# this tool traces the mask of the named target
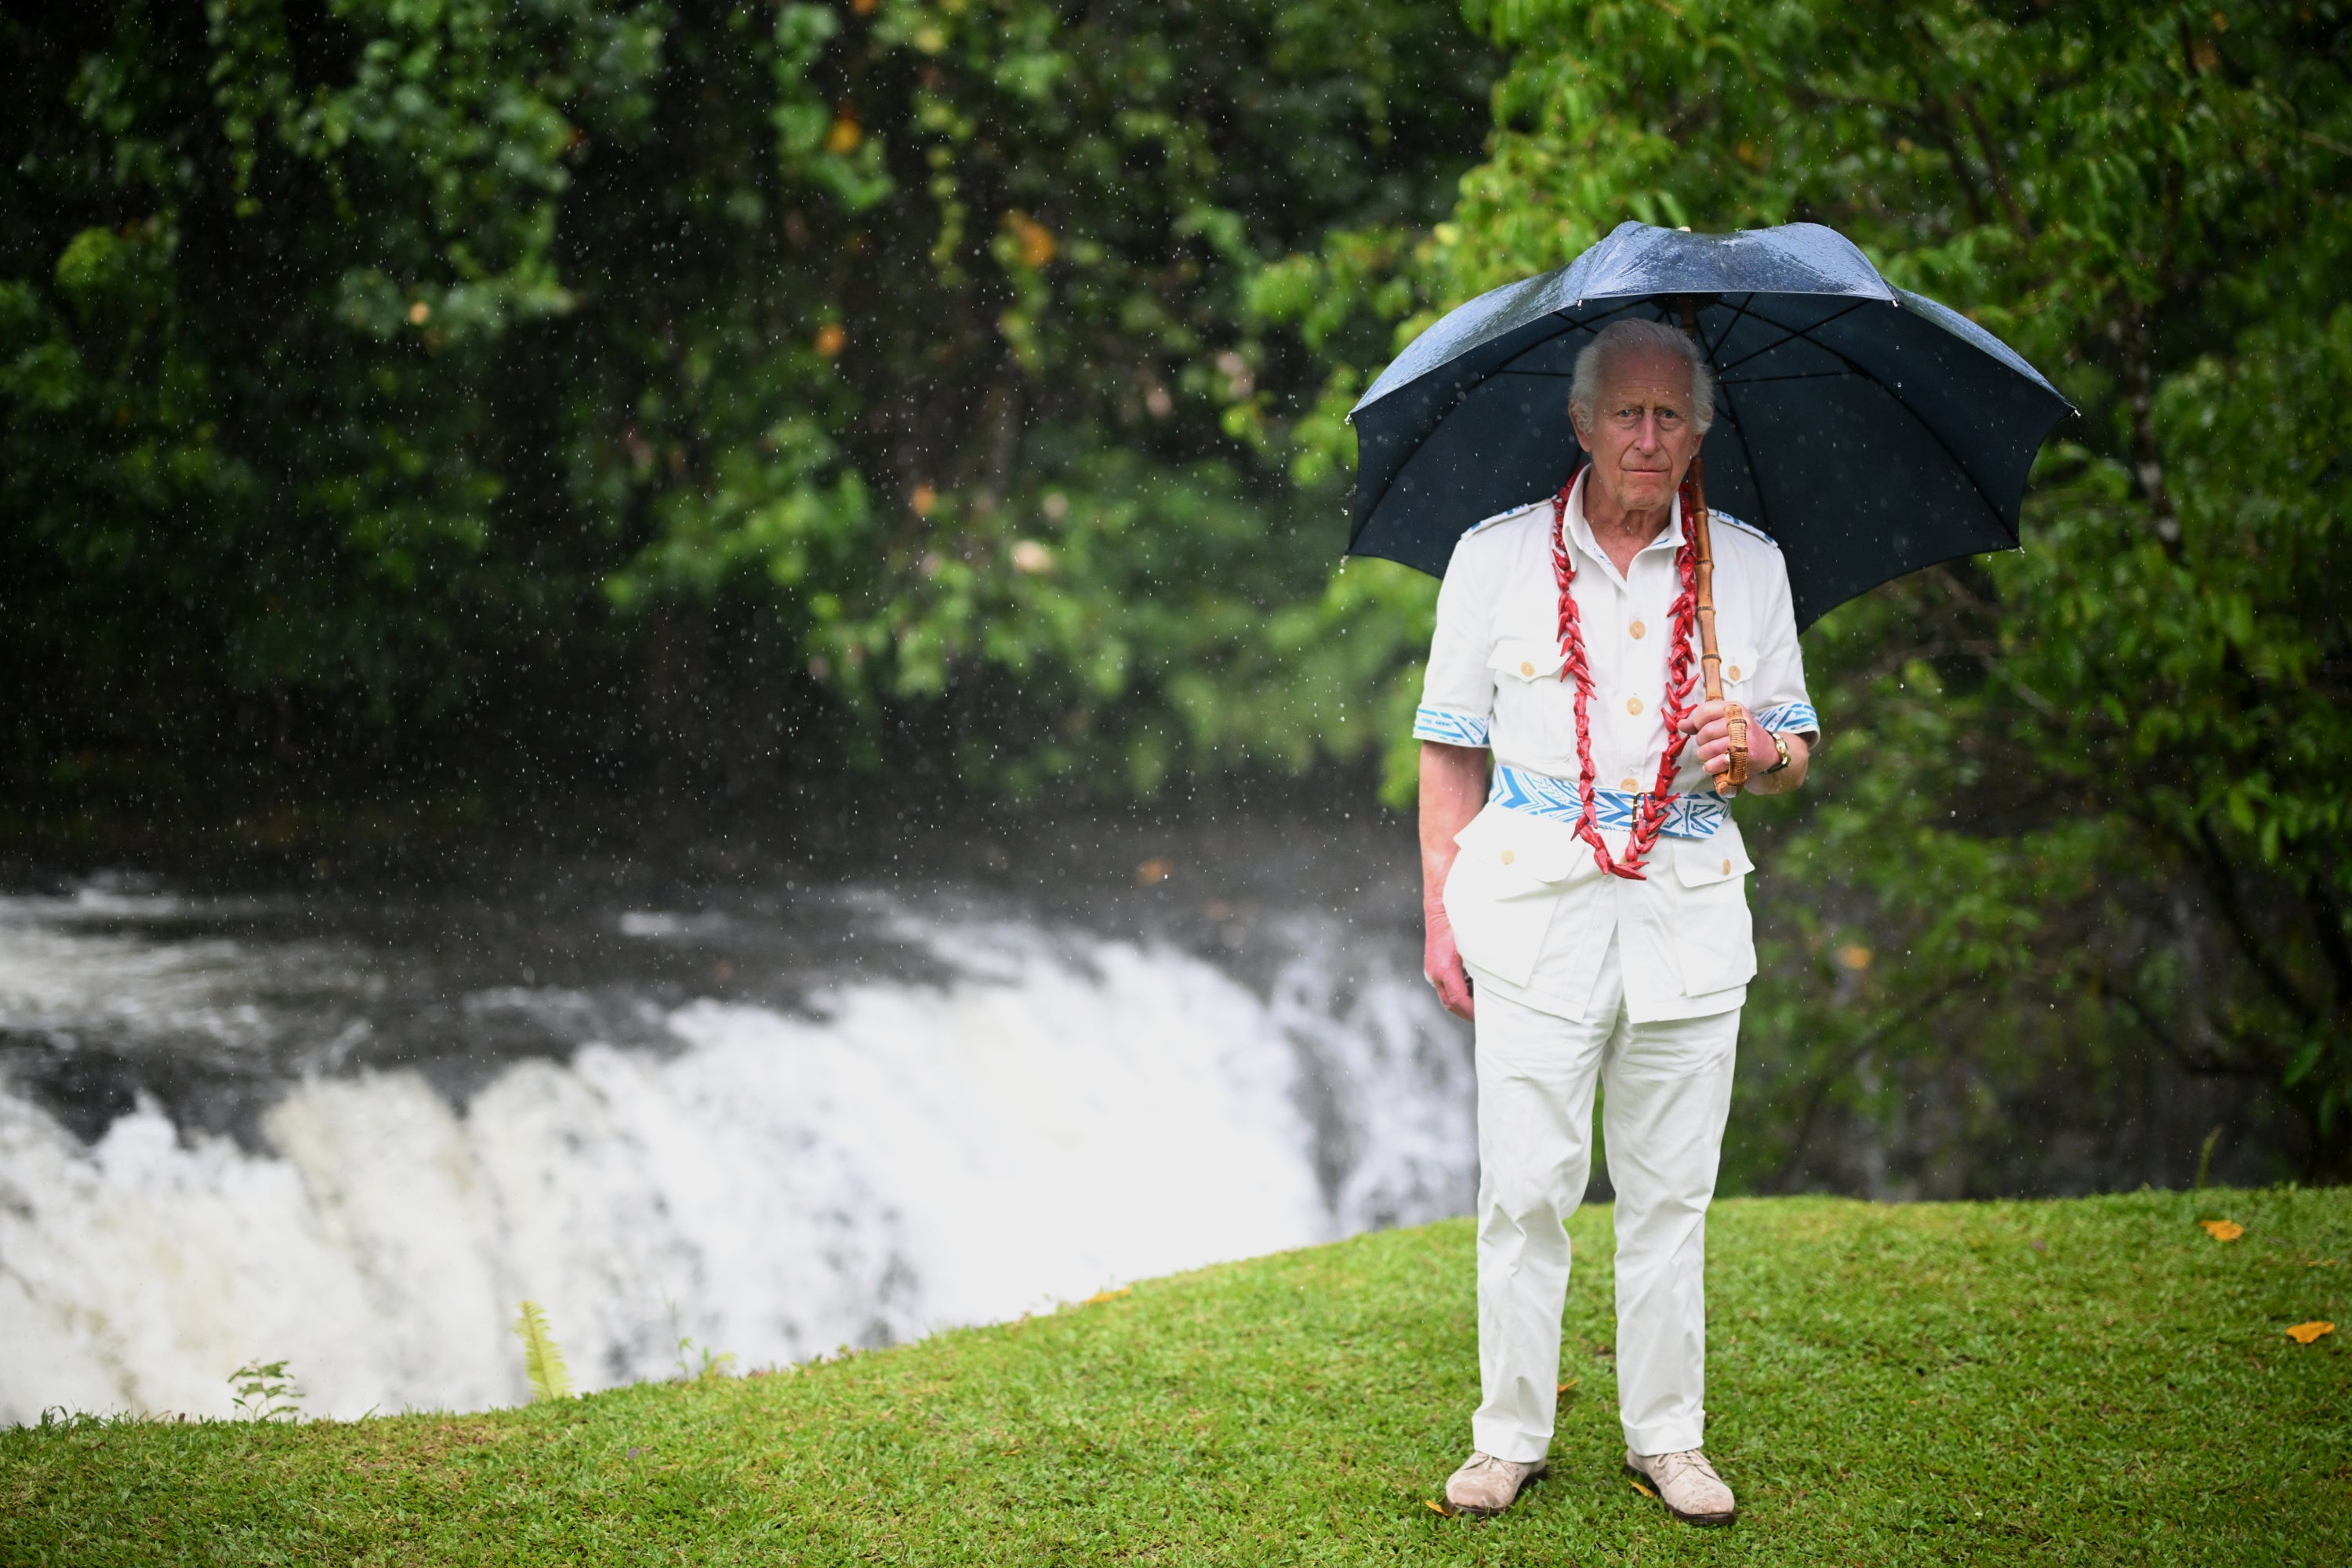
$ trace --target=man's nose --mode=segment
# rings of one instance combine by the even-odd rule
[[[1654,413],[1644,413],[1637,429],[1636,445],[1643,450],[1654,449],[1662,444],[1660,438]]]

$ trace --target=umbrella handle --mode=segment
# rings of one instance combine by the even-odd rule
[[[1686,522],[1694,547],[1696,616],[1700,639],[1705,697],[1707,701],[1722,700],[1721,658],[1717,644],[1712,581],[1713,563],[1709,513],[1704,497],[1703,459],[1694,457],[1687,481]],[[1727,770],[1715,780],[1716,794],[1727,797],[1748,781],[1748,715],[1742,704],[1728,702],[1725,711],[1730,746]]]
[[[1696,574],[1696,614],[1700,637],[1705,698],[1710,702],[1723,700],[1712,582],[1713,563],[1709,513],[1705,500],[1703,457],[1694,456],[1687,476],[1686,521],[1694,549]],[[1743,706],[1733,701],[1725,706],[1730,747],[1726,773],[1716,778],[1716,794],[1727,797],[1748,781],[1748,715]],[[1675,299],[1683,329],[1705,353],[1696,321],[1696,301],[1687,295]]]

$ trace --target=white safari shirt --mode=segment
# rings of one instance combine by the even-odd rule
[[[1423,740],[1492,749],[1495,765],[1488,805],[1456,837],[1460,851],[1443,894],[1461,952],[1478,987],[1580,1021],[1611,938],[1621,941],[1626,1008],[1634,1023],[1706,1016],[1740,1006],[1757,965],[1744,878],[1753,868],[1736,824],[1687,742],[1673,785],[1678,797],[1638,881],[1606,875],[1574,830],[1579,810],[1574,680],[1561,679],[1550,497],[1475,525],[1458,542],[1439,595],[1436,627],[1413,733]],[[1667,738],[1661,720],[1683,521],[1678,501],[1667,529],[1621,574],[1594,542],[1583,509],[1584,480],[1580,477],[1567,508],[1567,529],[1591,687],[1589,714],[1599,827],[1613,856],[1622,857],[1638,794],[1653,789]],[[1787,574],[1779,548],[1759,530],[1713,511],[1714,591],[1724,693],[1772,732],[1819,734],[1819,720],[1808,699]],[[1694,631],[1692,706],[1705,700]]]

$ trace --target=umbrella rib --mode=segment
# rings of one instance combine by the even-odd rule
[[[2018,531],[2002,516],[2000,507],[1986,491],[1972,470],[1937,428],[1893,391],[1874,377],[1866,377],[1885,393],[1894,404],[1910,416],[1929,436],[1968,481],[1970,487],[2000,526],[2014,538]]]
[[[1755,350],[1730,363],[1717,367],[1718,375],[1727,375],[1740,365],[1784,346],[1790,342],[1801,339],[1851,364],[1845,355],[1811,337],[1812,332],[1862,309],[1866,305],[1879,301],[1859,300],[1846,308],[1806,327],[1789,327],[1760,315],[1754,318],[1785,332],[1787,336]]]
[[[1724,392],[1725,409],[1742,450],[1750,479],[1758,512],[1757,525],[1769,536],[1774,537],[1770,524],[1769,505],[1762,476],[1759,470],[1740,417],[1727,387]]]
[[[1742,302],[1735,308],[1731,317],[1717,338],[1715,345],[1706,348],[1710,363],[1715,353],[1727,339],[1742,320],[1749,317],[1755,295],[1752,290],[1742,297]],[[1718,375],[1718,384],[1724,378]],[[1779,323],[1767,323],[1777,327]]]
[[[1757,526],[1770,537],[1769,510],[1761,476],[1758,471],[1752,449],[1729,390],[1736,383],[1718,374],[1716,385],[1722,398],[1725,411],[1740,447],[1752,484],[1758,514]],[[1749,318],[1755,295],[1752,290],[1744,296],[1711,348],[1701,338],[1701,345],[1711,363],[1717,349],[1725,342],[1742,320]]]
[[[1716,353],[1736,329],[1741,321],[1750,316],[1755,293],[1751,291],[1743,296],[1712,347],[1702,344],[1711,369]],[[1736,411],[1732,406],[1728,387],[1734,384],[1727,374],[1717,373],[1715,376],[1716,386],[1722,394],[1726,410],[1732,415],[1735,429],[1740,429],[1743,452],[1748,454],[1750,473],[1754,471],[1752,455],[1748,450],[1743,429],[1739,426]],[[1763,509],[1759,480],[1759,509]]]
[[[1880,389],[1891,402],[1912,418],[1937,444],[2005,531],[2015,533],[1973,472],[1940,431],[1874,374],[1859,365],[1844,353],[1811,336],[1814,332],[1872,301],[1858,301],[1855,305],[1802,329],[1790,329],[1790,338],[1781,340],[1781,344],[1799,337],[1839,360],[1852,374]],[[1744,363],[1770,349],[1758,350],[1737,363]],[[1806,379],[1810,376],[1791,376],[1786,379]],[[1759,383],[1769,378],[1759,377],[1751,379]],[[1760,502],[1761,485],[1758,487]],[[1782,346],[1777,342],[1769,348]]]
[[[1842,379],[1860,374],[1867,378],[1866,374],[1851,369],[1835,371],[1822,371],[1771,375],[1745,376],[1736,379],[1725,378],[1718,381],[1719,385],[1748,385],[1815,379]]]

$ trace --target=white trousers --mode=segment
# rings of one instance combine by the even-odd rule
[[[1482,1401],[1472,1421],[1475,1447],[1497,1458],[1526,1463],[1545,1458],[1552,1434],[1570,1250],[1563,1225],[1580,1205],[1589,1181],[1595,1081],[1604,1086],[1603,1129],[1615,1203],[1617,1349],[1620,1412],[1628,1447],[1652,1455],[1703,1446],[1705,1353],[1704,1233],[1730,1099],[1738,1011],[1637,1026],[1626,1017],[1618,947],[1612,937],[1581,1024],[1487,993],[1476,996],[1475,1035],[1480,1177],[1476,1263]]]

